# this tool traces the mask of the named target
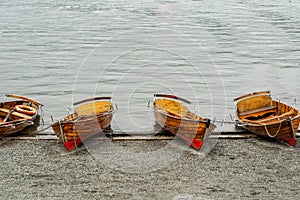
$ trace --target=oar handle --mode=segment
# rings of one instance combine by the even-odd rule
[[[109,97],[95,97],[91,98],[88,98],[74,103],[73,102],[73,106],[76,106],[80,104],[92,101],[103,100],[110,100],[113,98]]]
[[[191,102],[190,101],[180,97],[174,95],[166,94],[154,94],[154,97],[162,97],[174,99],[182,101],[186,103],[191,104]]]
[[[263,94],[270,94],[271,91],[258,91],[260,92],[255,92],[246,94],[241,96],[234,99],[233,101],[236,101],[247,97],[252,96]]]
[[[31,102],[40,106],[43,106],[43,104],[37,101],[27,97],[19,95],[10,94],[6,94],[7,97],[17,98],[20,99]]]

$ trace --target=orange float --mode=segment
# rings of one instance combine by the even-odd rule
[[[37,112],[35,108],[25,105],[16,105],[15,108],[17,112],[23,113],[29,115],[33,115],[37,113],[35,112]]]

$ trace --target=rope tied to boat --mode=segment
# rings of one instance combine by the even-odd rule
[[[229,112],[229,114],[226,114],[224,119],[222,120],[218,120],[215,118],[214,117],[213,123],[217,122],[222,124],[223,127],[225,123],[226,124],[232,124],[239,125],[238,121],[235,119],[234,120],[232,116]],[[229,115],[231,121],[228,121],[227,119]]]
[[[266,132],[269,137],[274,138],[277,136],[281,128],[282,124],[283,121],[281,121],[279,125],[279,127],[276,133],[273,135],[270,134],[267,127],[267,124],[264,124],[264,127]]]
[[[63,129],[61,124],[61,120],[58,120],[58,125],[59,123],[61,137],[63,142],[65,142],[64,136],[63,133]]]

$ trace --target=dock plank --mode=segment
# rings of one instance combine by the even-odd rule
[[[105,139],[109,138],[113,141],[130,140],[134,141],[141,140],[171,140],[175,137],[174,136],[170,134],[162,132],[156,134],[154,133],[150,134],[150,132],[146,134],[136,133],[135,133],[115,132],[117,133],[113,133],[106,135],[106,137],[102,135],[96,138],[97,139]],[[238,131],[230,131],[214,132],[210,135],[209,139],[245,139],[254,138],[259,137],[246,131],[236,130]],[[7,137],[7,139],[14,140],[58,140],[58,138],[55,134],[51,134],[47,132],[45,134],[41,133],[31,136],[30,136],[22,135],[24,136]],[[300,131],[298,130],[296,134],[296,138],[300,138]]]

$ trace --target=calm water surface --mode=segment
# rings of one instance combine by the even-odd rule
[[[296,107],[300,108],[299,78],[300,72],[300,1],[291,0],[258,0],[242,1],[238,0],[184,1],[132,0],[134,1],[116,0],[103,1],[93,0],[84,1],[68,0],[64,1],[46,0],[40,1],[32,0],[12,1],[0,1],[0,40],[1,98],[6,93],[20,94],[34,98],[44,103],[45,121],[51,124],[50,115],[57,119],[67,114],[67,108],[71,109],[72,102],[94,96],[111,95],[118,108],[113,120],[113,129],[125,131],[144,131],[153,129],[153,117],[147,103],[152,99],[153,93],[172,93],[193,101],[191,108],[201,115],[222,120],[233,113],[234,105],[231,99],[242,94],[258,90],[272,90],[273,95],[290,104],[294,102],[294,97],[299,101]]]

